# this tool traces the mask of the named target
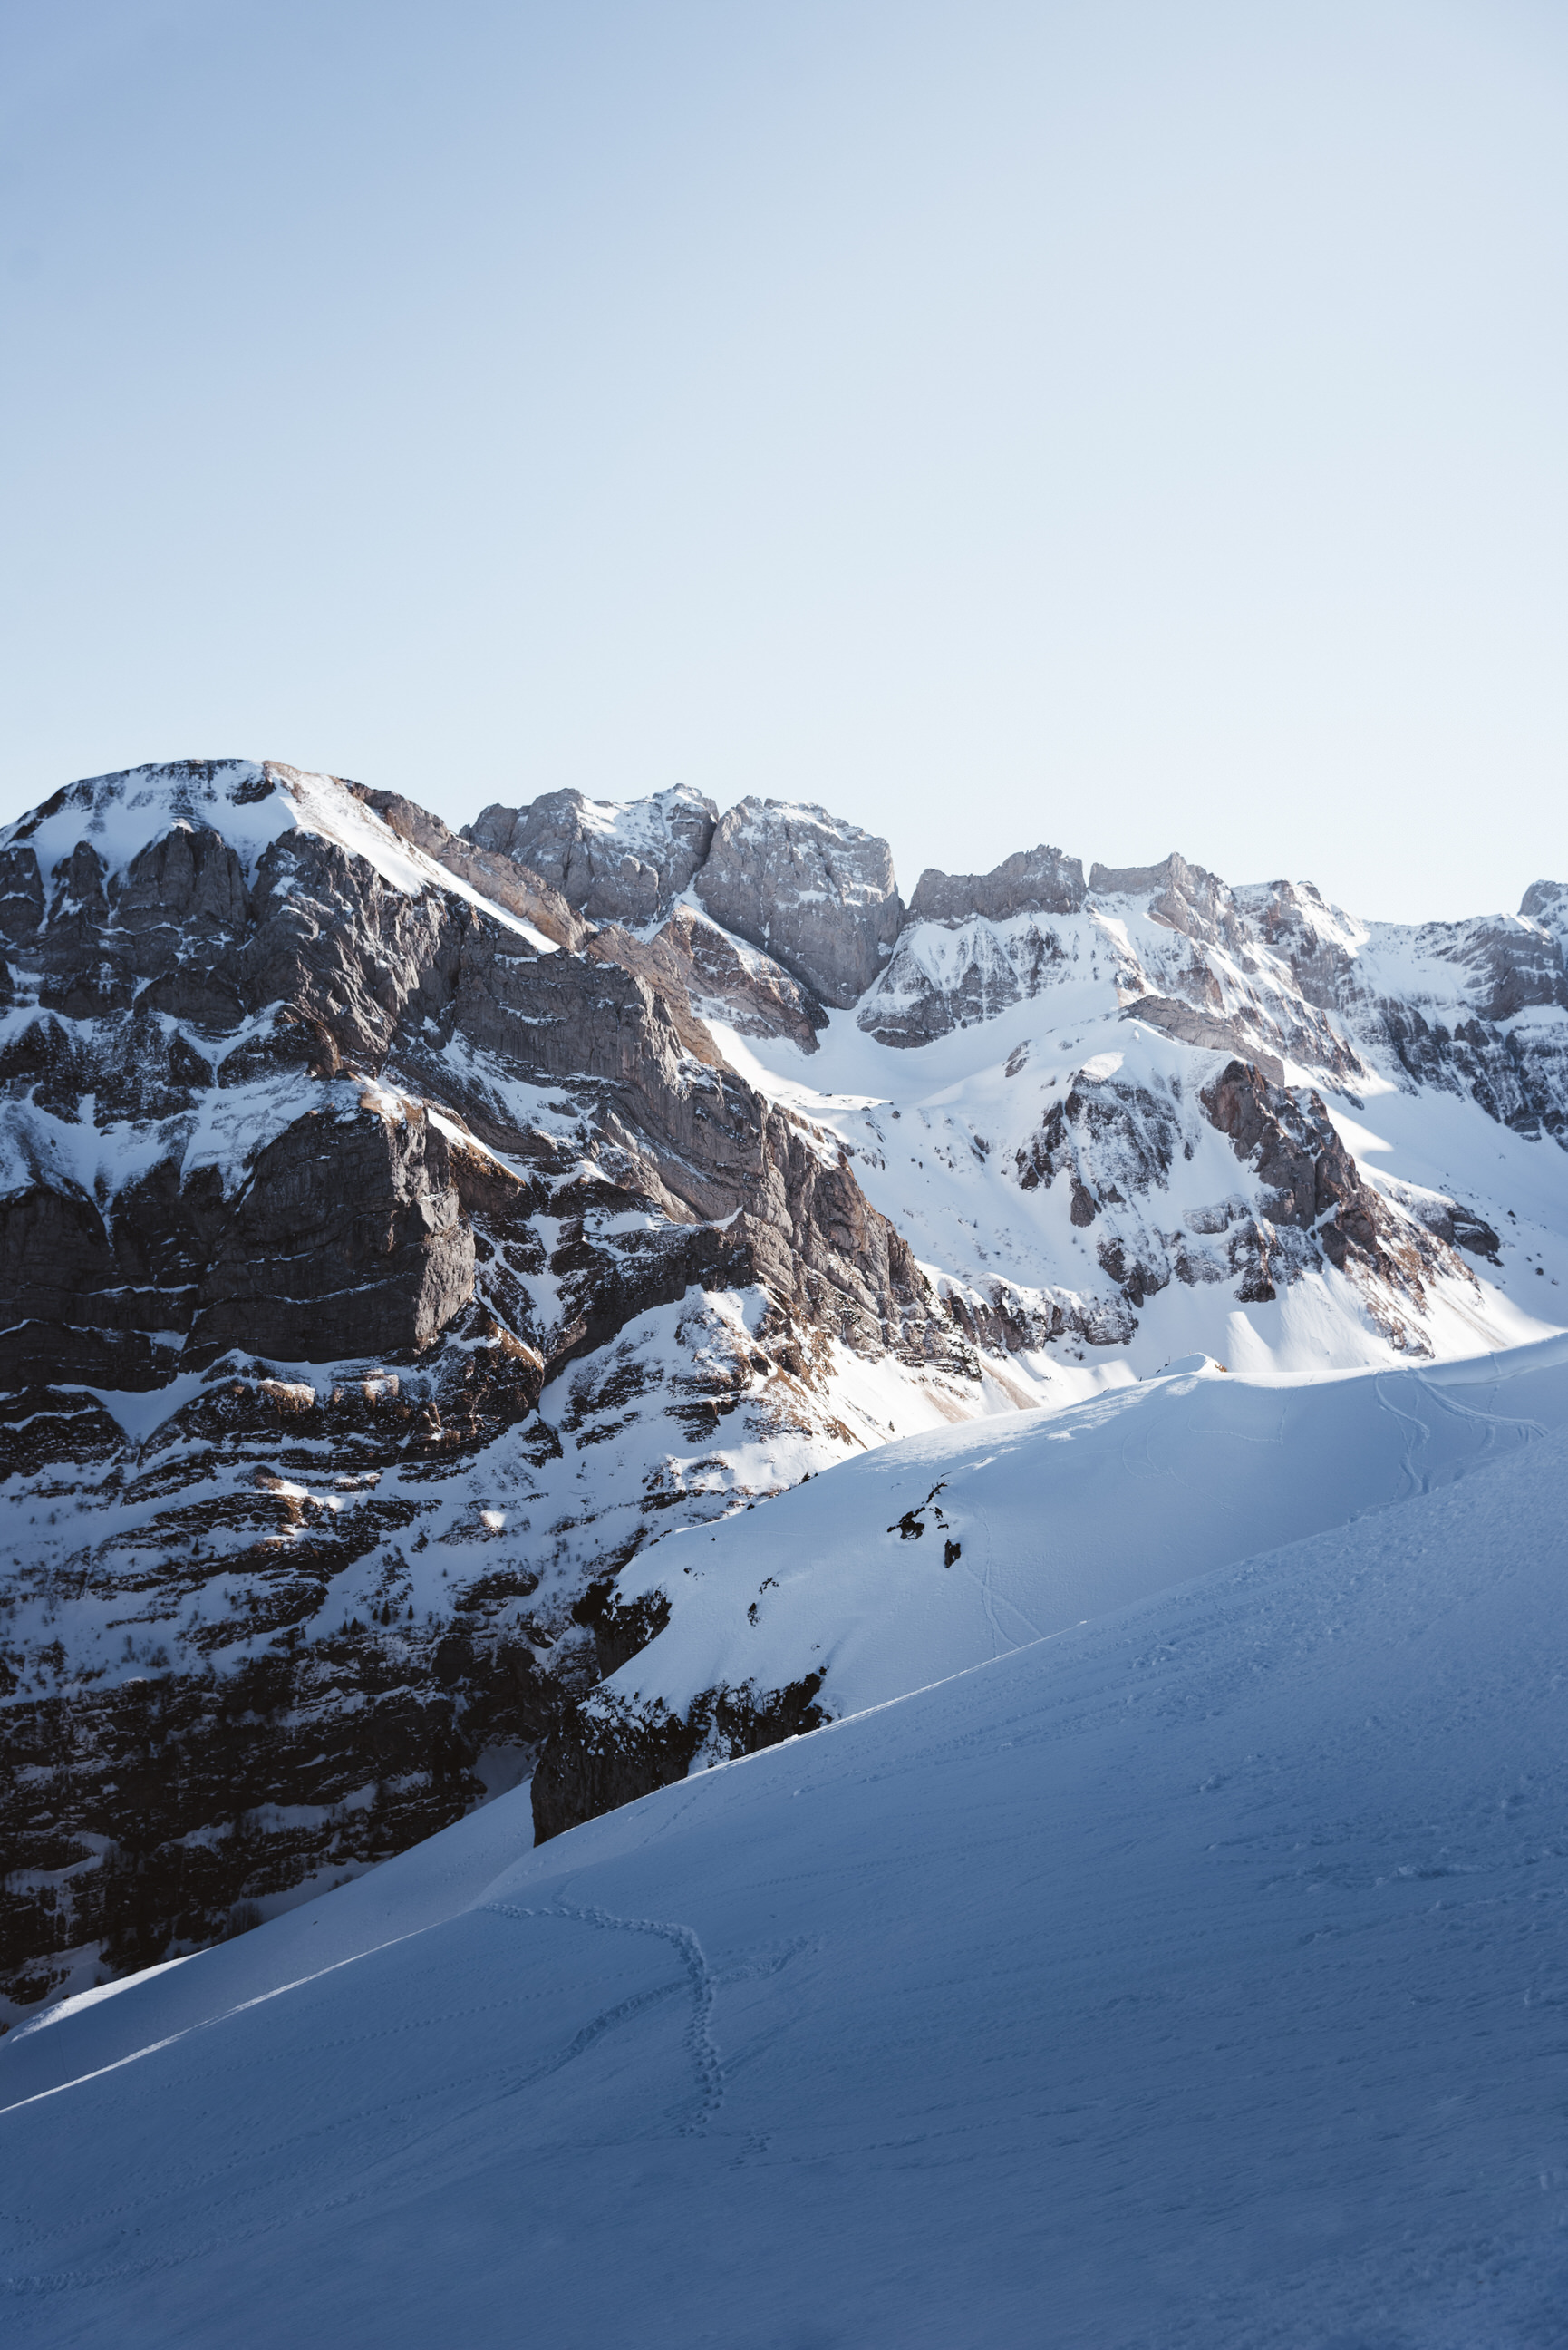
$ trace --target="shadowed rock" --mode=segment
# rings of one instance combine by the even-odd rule
[[[401,837],[412,844],[483,895],[532,923],[545,937],[566,948],[582,945],[587,928],[559,889],[511,854],[475,846],[418,806],[397,794],[354,785],[355,794]]]

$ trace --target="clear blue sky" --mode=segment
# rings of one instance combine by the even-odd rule
[[[1536,874],[1568,878],[1568,20],[1544,0],[0,0],[0,812],[10,816],[73,775],[173,754],[273,755],[402,789],[453,819],[562,784],[623,797],[686,779],[726,804],[747,791],[816,798],[891,837],[906,889],[925,863],[981,866],[1041,838],[1116,863],[1181,849],[1237,880],[1303,874],[1359,911],[1410,918],[1511,905]]]

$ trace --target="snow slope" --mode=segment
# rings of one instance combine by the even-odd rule
[[[1450,1481],[624,1809],[531,1853],[525,1798],[508,1796],[344,1893],[14,2035],[0,2049],[7,2339],[33,2345],[1204,2345],[1204,2350],[1519,2350],[1560,2340],[1568,2271],[1563,2009],[1568,1995],[1568,1763],[1563,1739],[1568,1442],[1528,1432]],[[1368,1430],[1386,1416],[1374,1380],[1346,1383]]]
[[[776,1497],[763,1511],[677,1532],[623,1567],[618,1585],[623,1600],[662,1591],[672,1606],[669,1627],[602,1686],[592,1705],[606,1710],[653,1695],[682,1715],[697,1695],[719,1687],[779,1690],[816,1670],[824,1676],[817,1702],[834,1716],[855,1713],[1209,1571],[1451,1482],[1550,1431],[1568,1432],[1568,1336],[1446,1366],[1328,1378],[1228,1375],[1203,1362],[1058,1411],[1035,1411],[901,1438]]]
[[[1002,1287],[1021,1298],[1116,1298],[1097,1255],[1106,1217],[1085,1229],[1073,1222],[1068,1185],[1023,1189],[1017,1168],[1044,1118],[1080,1076],[1132,1087],[1168,1104],[1186,1139],[1168,1175],[1142,1189],[1113,1165],[1138,1218],[1201,1255],[1207,1235],[1257,1204],[1258,1182],[1200,1111],[1198,1090],[1225,1066],[1224,1053],[1200,1053],[1116,1012],[1109,977],[1055,982],[1050,999],[1028,1000],[910,1050],[884,1045],[837,1014],[809,1058],[786,1039],[747,1039],[715,1023],[725,1056],[755,1086],[840,1141],[867,1197],[906,1234],[933,1284],[980,1296]],[[1468,1263],[1462,1276],[1434,1281],[1424,1313],[1410,1318],[1421,1349],[1449,1358],[1524,1343],[1568,1322],[1568,1160],[1554,1143],[1502,1127],[1471,1098],[1425,1089],[1414,1096],[1371,1074],[1357,1095],[1336,1094],[1321,1074],[1286,1065],[1293,1083],[1313,1083],[1367,1180],[1386,1195],[1436,1192],[1461,1199],[1490,1219],[1502,1239],[1499,1263]],[[1237,1368],[1311,1371],[1400,1360],[1353,1284],[1334,1274],[1307,1272],[1267,1304],[1238,1302],[1234,1277],[1174,1280],[1141,1303],[1121,1345],[1064,1341],[1014,1356],[1014,1376],[1041,1400],[1065,1401],[1112,1377],[1146,1376],[1174,1357],[1202,1350]]]

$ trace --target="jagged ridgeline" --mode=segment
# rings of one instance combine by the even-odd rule
[[[652,1557],[689,1562],[691,1533],[898,1433],[1080,1396],[1185,1349],[1346,1365],[1470,1350],[1541,1326],[1563,1179],[1515,1180],[1568,1131],[1568,890],[1537,883],[1518,917],[1403,932],[1355,923],[1301,885],[1236,891],[1182,862],[1114,872],[1039,847],[980,878],[926,873],[906,909],[887,844],[812,806],[747,800],[727,813],[684,787],[622,807],[566,792],[484,811],[461,836],[406,799],[270,763],[185,762],[73,784],[0,837],[5,1163],[0,1213],[5,1340],[4,1981],[10,2012],[216,1939],[399,1850],[532,1770],[541,1833],[832,1715],[833,1674],[724,1676],[673,1710],[652,1685],[607,1708],[593,1696],[668,1620]],[[1380,1169],[1351,1119],[1388,1107],[1407,1164]]]

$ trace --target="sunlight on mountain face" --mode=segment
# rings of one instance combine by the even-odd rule
[[[0,838],[5,939],[6,2006],[0,2090],[16,2151],[7,2271],[18,2341],[489,2340],[524,2306],[545,2340],[597,2343],[634,2302],[645,2339],[794,2341],[954,2342],[983,2277],[992,2340],[1163,2341],[1197,2321],[1209,2341],[1527,2342],[1551,2296],[1565,2179],[1547,2078],[1562,1868],[1556,1711],[1568,1404],[1568,890],[1532,883],[1519,914],[1407,930],[1357,922],[1303,885],[1234,888],[1181,860],[1113,871],[1042,846],[981,877],[927,871],[906,906],[886,843],[816,806],[665,793],[627,807],[559,792],[453,832],[407,799],[266,762],[145,768],[69,786]]]

